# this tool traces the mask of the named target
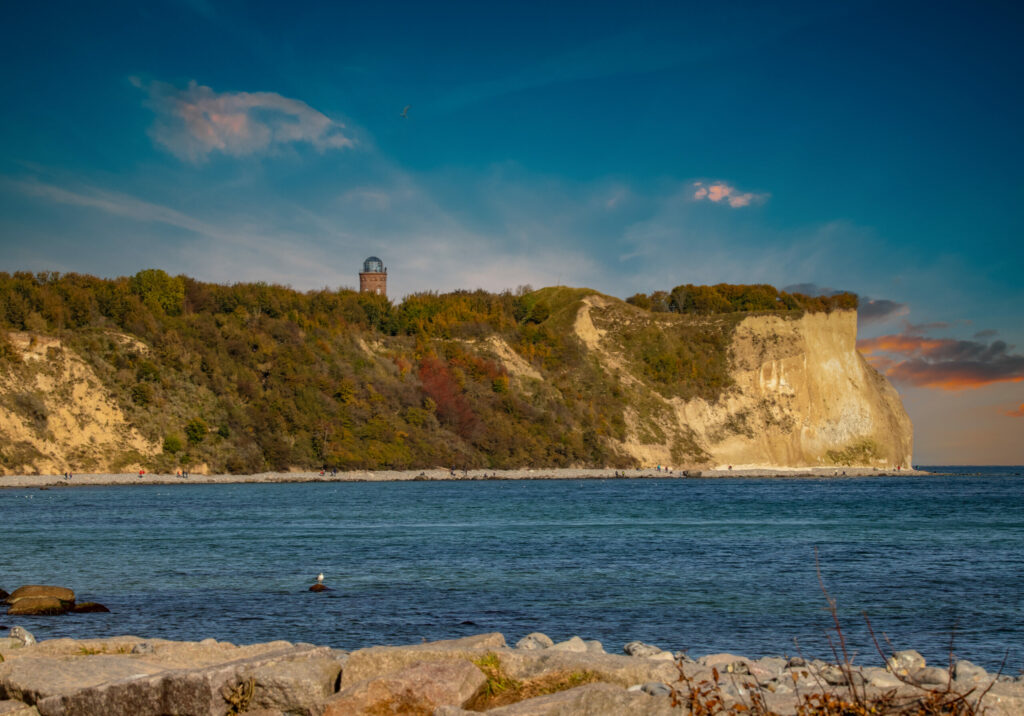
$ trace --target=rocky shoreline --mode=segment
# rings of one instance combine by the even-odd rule
[[[808,702],[830,705],[819,714],[862,712],[841,709],[843,703],[873,705],[876,713],[925,713],[979,713],[997,716],[1024,713],[1024,679],[989,672],[963,659],[944,666],[929,666],[917,651],[896,652],[884,666],[862,666],[783,657],[752,659],[726,653],[693,657],[640,642],[628,642],[619,653],[608,653],[600,643],[576,637],[556,644],[540,632],[527,635],[510,647],[500,632],[407,646],[375,646],[348,652],[327,647],[281,641],[241,646],[213,640],[182,642],[126,636],[98,639],[53,639],[37,643],[25,629],[15,626],[0,642],[0,716],[100,716],[166,714],[237,714],[329,716],[397,713],[460,716],[482,711],[500,716],[608,715],[635,714],[654,716],[695,713],[766,713],[791,714]]]
[[[931,473],[911,469],[895,470],[861,467],[794,468],[733,466],[733,468],[689,470],[664,468],[628,469],[594,468],[544,468],[508,470],[452,470],[439,468],[426,470],[322,472],[318,471],[270,472],[243,475],[227,474],[210,475],[191,473],[186,478],[178,475],[143,473],[76,473],[69,477],[61,475],[14,475],[0,476],[0,488],[24,488],[92,486],[263,483],[331,482],[392,482],[415,481],[567,479],[740,478],[767,478],[792,479],[927,475]]]

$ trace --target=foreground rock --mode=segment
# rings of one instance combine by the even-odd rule
[[[19,648],[0,650],[0,696],[34,706],[41,716],[87,716],[167,714],[222,715],[228,711],[268,709],[295,714],[318,714],[324,701],[336,691],[343,658],[331,648],[276,642],[239,647],[210,640],[197,643],[119,637],[105,640],[53,640]]]
[[[416,662],[407,667],[364,680],[347,687],[326,703],[322,716],[345,716],[363,713],[430,713],[443,706],[452,705],[463,706],[475,695],[486,682],[485,674],[470,661],[446,661]]]
[[[862,667],[775,657],[752,659],[731,653],[712,654],[693,660],[641,642],[629,642],[621,654],[607,654],[598,643],[575,637],[556,643],[541,633],[532,633],[510,648],[500,632],[409,646],[377,646],[346,653],[323,647],[277,642],[240,646],[213,641],[176,642],[125,637],[84,640],[57,639],[35,643],[23,629],[0,641],[0,716],[63,716],[251,713],[265,716],[405,713],[463,716],[483,710],[498,716],[548,716],[567,714],[664,716],[711,709],[714,713],[741,714],[756,695],[776,714],[794,714],[807,695],[827,692],[866,713],[884,700],[887,714],[919,706],[935,706],[962,697],[977,710],[993,716],[1024,713],[1024,681],[990,673],[967,661],[956,662],[951,670],[929,666],[917,652],[900,652],[884,667]]]

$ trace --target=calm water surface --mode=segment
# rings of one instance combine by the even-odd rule
[[[10,591],[24,582],[70,585],[82,599],[105,603],[113,614],[16,619],[39,637],[133,635],[179,639],[217,638],[243,644],[280,638],[348,648],[501,631],[511,643],[536,629],[559,641],[575,634],[602,641],[610,652],[635,638],[696,655],[727,650],[753,656],[788,653],[829,656],[824,634],[831,622],[815,571],[815,547],[826,586],[838,601],[841,617],[860,662],[876,662],[861,612],[899,648],[916,648],[932,661],[945,662],[952,633],[957,654],[993,669],[1006,657],[1011,673],[1024,667],[1024,468],[956,468],[956,474],[918,478],[790,479],[585,480],[145,486],[0,491],[0,586]],[[320,595],[306,591],[320,570],[333,590]]]

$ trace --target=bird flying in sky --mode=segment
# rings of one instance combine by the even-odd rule
[[[411,105],[406,105],[403,109],[401,113],[401,117],[404,119],[408,119],[408,113],[411,107]]]

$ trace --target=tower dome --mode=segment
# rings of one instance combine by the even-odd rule
[[[363,269],[359,274],[361,293],[371,293],[386,296],[387,290],[387,271],[381,259],[375,256],[370,256],[363,262]]]

